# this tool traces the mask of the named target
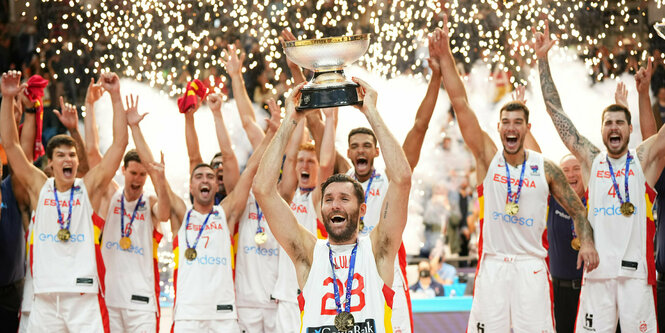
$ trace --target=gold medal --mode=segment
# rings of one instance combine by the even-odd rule
[[[197,251],[193,248],[187,248],[187,250],[185,252],[185,258],[190,261],[196,259],[197,255]]]
[[[334,321],[334,325],[340,333],[341,332],[347,332],[353,329],[354,327],[355,322],[354,318],[352,314],[348,312],[340,312],[335,316]]]
[[[581,240],[580,242],[579,238],[576,237],[572,239],[571,244],[572,249],[576,250],[574,251],[579,251],[581,247]]]
[[[620,210],[623,216],[628,217],[629,217],[634,214],[635,208],[633,204],[629,202],[625,202],[621,205]]]
[[[119,242],[120,249],[127,250],[131,247],[131,241],[129,237],[122,237]]]
[[[69,230],[65,229],[60,229],[57,234],[57,238],[61,241],[64,242],[69,240],[71,235]]]
[[[264,232],[258,232],[260,233],[256,233],[254,239],[257,244],[260,245],[264,244],[267,241],[268,237],[266,233]]]
[[[519,205],[516,203],[507,203],[505,207],[505,213],[511,216],[512,216],[516,215],[519,211]]]

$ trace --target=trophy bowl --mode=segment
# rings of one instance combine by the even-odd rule
[[[283,45],[287,58],[299,66],[312,70],[314,74],[312,78],[301,90],[301,100],[297,110],[301,110],[344,106],[349,105],[361,104],[363,102],[358,100],[357,89],[358,85],[345,78],[343,68],[359,59],[367,50],[369,45],[369,34],[359,34],[359,35],[332,37],[317,39],[286,41]]]

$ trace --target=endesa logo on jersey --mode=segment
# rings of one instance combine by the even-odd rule
[[[614,206],[604,207],[597,207],[593,208],[593,215],[596,216],[621,216],[622,214],[619,205],[612,205]],[[634,216],[637,212],[636,209],[633,213]]]
[[[57,236],[57,234],[40,233],[38,237],[38,240],[44,242],[51,242],[58,243],[62,242]],[[83,233],[79,234],[71,233],[68,242],[73,243],[80,242],[84,242],[85,240],[85,236]]]
[[[256,246],[245,246],[244,249],[244,253],[247,254],[255,254],[261,256],[265,256],[270,257],[279,255],[279,248],[271,248],[273,249],[264,248]]]
[[[531,227],[533,226],[533,218],[529,218],[517,216],[513,216],[499,212],[494,211],[492,214],[493,220],[497,221],[501,221],[522,226]]]
[[[132,245],[126,250],[125,250],[120,247],[118,242],[115,242],[109,241],[105,243],[105,247],[108,249],[116,250],[144,256],[144,249],[141,247],[139,247]]]
[[[189,265],[196,263],[203,265],[221,265],[226,266],[227,264],[227,258],[223,257],[204,255],[192,260],[185,260],[184,262]]]
[[[373,333],[377,332],[375,323],[375,319],[368,319],[363,322],[355,323],[352,329],[348,331],[338,331],[333,325],[317,327],[308,327],[306,330],[307,333],[368,333]]]

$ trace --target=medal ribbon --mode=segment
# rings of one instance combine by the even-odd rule
[[[258,202],[255,202],[256,207],[257,211],[257,229],[256,234],[258,234],[262,232],[261,225],[260,227],[260,222],[263,216],[263,213],[259,207]]]
[[[345,312],[350,313],[351,295],[352,292],[353,278],[355,266],[356,253],[357,251],[358,243],[357,241],[351,253],[350,259],[348,276],[346,285],[345,296]],[[337,285],[336,281],[335,266],[333,261],[332,250],[329,242],[326,243],[329,249],[329,258],[331,265],[333,278],[333,282],[335,301],[336,306],[338,314],[342,312],[342,309],[338,285]]]
[[[73,204],[74,184],[72,184],[72,189],[71,187],[70,191],[69,210],[67,220],[65,226],[65,221],[63,221],[60,205],[58,198],[58,193],[55,181],[55,178],[53,184],[54,189],[54,193],[58,215],[58,222],[60,225],[60,230],[64,229],[69,230],[71,222],[72,210]]]
[[[625,179],[625,190],[626,198],[625,202],[630,202],[628,182],[630,168],[629,166],[630,162],[633,158],[629,150],[627,153],[625,171],[624,177]],[[615,174],[614,174],[612,165],[607,155],[606,156],[606,161],[608,165],[614,189],[619,200],[623,206],[624,202],[617,183]]]
[[[198,233],[195,241],[193,245],[194,246],[190,246],[187,236],[187,230],[190,220],[191,213],[193,209],[189,209],[186,219],[185,237],[187,248],[193,248],[195,249],[199,241],[203,231],[205,228],[210,217],[214,211],[214,207],[208,214],[205,219]]]
[[[300,191],[306,193],[312,192],[315,188],[315,187],[306,188],[304,187],[299,187]]]
[[[373,180],[375,177],[376,169],[374,169],[370,177],[364,194],[365,194],[365,204],[367,204],[367,201],[368,197],[371,187]],[[364,217],[360,217],[360,221],[362,222],[364,221]],[[358,180],[358,179],[354,173],[354,179]]]
[[[128,237],[131,235],[132,227],[134,221],[137,213],[138,207],[140,206],[142,197],[142,193],[139,198],[133,211],[133,213],[129,222],[126,229],[125,230],[124,218],[125,214],[124,201],[124,190],[121,196],[121,236],[124,237]]]
[[[526,155],[526,151],[524,151],[524,159],[522,164],[522,168],[521,172],[517,191],[515,195],[514,203],[517,204],[519,200],[523,183],[525,169],[526,159],[527,161]],[[503,154],[504,159],[507,178],[507,203],[513,203],[512,195],[510,171],[509,170],[509,165],[505,157],[505,154]]]

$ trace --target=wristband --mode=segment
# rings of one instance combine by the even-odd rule
[[[35,107],[31,107],[29,108],[25,108],[24,111],[25,113],[29,113],[32,114],[36,113],[36,109]]]

